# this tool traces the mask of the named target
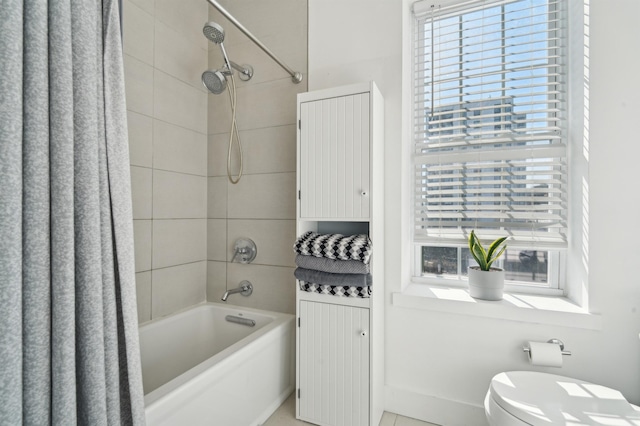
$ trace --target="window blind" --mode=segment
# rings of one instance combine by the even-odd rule
[[[552,249],[567,247],[567,183],[566,112],[565,37],[563,0],[488,1],[457,2],[445,7],[423,1],[414,4],[414,159],[415,173],[414,214],[414,242],[441,245],[464,245],[472,228],[485,240],[510,235],[509,246]]]

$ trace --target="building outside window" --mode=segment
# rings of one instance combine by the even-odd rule
[[[428,1],[414,3],[413,77],[414,145],[412,179],[414,186],[413,208],[414,276],[442,283],[463,282],[468,266],[475,264],[467,247],[468,234],[474,230],[486,244],[501,236],[509,236],[507,253],[497,263],[506,270],[506,281],[522,290],[537,288],[558,289],[564,267],[568,228],[568,170],[566,86],[566,18],[564,0],[531,0],[449,2],[441,6]]]

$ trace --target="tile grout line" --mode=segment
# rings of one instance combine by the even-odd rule
[[[155,232],[154,219],[155,217],[153,208],[154,194],[153,190],[154,176],[154,162],[155,154],[154,150],[155,144],[155,127],[152,121],[151,126],[151,204],[151,247],[150,251],[151,257],[151,283],[150,287],[151,319],[154,319],[153,311],[154,303],[154,256],[154,236]],[[155,34],[156,8],[156,3],[154,0],[153,30],[151,35],[152,39],[152,68],[155,69]],[[155,117],[155,72],[152,72],[152,89],[151,93],[152,119]]]

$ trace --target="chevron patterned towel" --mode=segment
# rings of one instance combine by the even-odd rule
[[[319,234],[311,231],[306,233],[297,239],[294,245],[294,252],[298,254],[342,260],[356,260],[368,265],[372,252],[372,243],[368,236],[364,234],[346,236],[339,234]]]
[[[367,298],[371,297],[371,292],[372,290],[370,286],[361,287],[351,286],[340,286],[322,285],[303,281],[299,281],[299,285],[301,290],[308,292],[344,297]]]

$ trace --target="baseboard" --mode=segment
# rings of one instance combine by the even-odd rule
[[[443,426],[488,426],[484,411],[484,407],[472,404],[419,393],[389,386],[385,386],[385,411]]]
[[[250,426],[260,426],[268,420],[271,416],[288,398],[294,390],[294,386],[295,385],[291,384],[283,391],[273,403],[269,405],[265,411],[261,414],[258,417]]]

